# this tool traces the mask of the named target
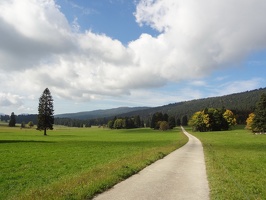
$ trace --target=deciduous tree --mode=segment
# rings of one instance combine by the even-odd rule
[[[29,120],[28,125],[31,129],[34,125],[35,124],[31,121],[30,122]]]
[[[191,118],[189,122],[189,125],[193,127],[193,130],[202,132],[209,131],[215,131],[228,130],[229,127],[236,124],[236,120],[232,111],[223,109],[207,108],[206,109],[196,112]]]
[[[169,125],[167,121],[160,121],[158,122],[159,126],[159,129],[163,131],[165,131],[169,129]]]
[[[251,130],[252,130],[252,126],[255,115],[254,113],[250,113],[249,116],[246,121],[246,129]]]
[[[229,126],[233,126],[236,125],[236,119],[232,111],[227,109],[226,110],[223,114],[223,117],[227,122]]]

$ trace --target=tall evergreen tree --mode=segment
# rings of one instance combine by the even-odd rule
[[[181,124],[183,126],[187,126],[188,124],[188,119],[187,115],[185,115],[182,117]]]
[[[9,126],[11,127],[15,127],[16,122],[16,118],[14,112],[12,112],[10,117]]]
[[[156,119],[155,114],[153,114],[151,120],[150,124],[150,128],[155,128],[156,123]]]
[[[54,115],[53,103],[53,99],[50,92],[48,88],[46,88],[43,93],[42,95],[39,99],[38,115],[38,119],[37,130],[44,130],[44,135],[48,135],[46,133],[47,130],[53,130],[54,118],[53,113]]]
[[[252,131],[254,132],[258,132],[265,133],[266,131],[266,93],[263,93],[260,98],[259,102],[258,102],[254,113],[255,115],[254,119],[253,120],[252,127]]]
[[[181,125],[181,121],[180,118],[177,118],[176,121],[176,126],[180,126]]]
[[[141,127],[141,123],[140,116],[138,115],[134,117],[134,126],[137,128]]]
[[[165,113],[163,116],[163,121],[167,121],[167,123],[169,118],[168,114]]]
[[[169,126],[169,128],[172,129],[176,126],[175,118],[171,116],[171,118],[170,116],[168,120]]]
[[[161,112],[157,112],[153,114],[151,121],[151,128],[155,129],[159,129],[160,127],[159,123],[158,122],[162,121],[166,121],[164,120],[164,116]],[[168,119],[168,114],[167,117]]]

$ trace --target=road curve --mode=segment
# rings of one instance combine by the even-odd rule
[[[183,132],[188,136],[189,140],[187,144],[142,170],[138,174],[134,175],[118,184],[109,190],[95,197],[94,200],[187,200],[209,200],[209,190],[207,178],[202,144],[197,138],[189,134],[182,128]]]

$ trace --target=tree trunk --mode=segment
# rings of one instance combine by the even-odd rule
[[[47,136],[46,132],[46,128],[44,128],[44,136]]]

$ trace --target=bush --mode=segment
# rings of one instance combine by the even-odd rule
[[[159,126],[159,129],[163,131],[165,131],[169,129],[169,125],[167,121],[160,121],[158,122]]]

